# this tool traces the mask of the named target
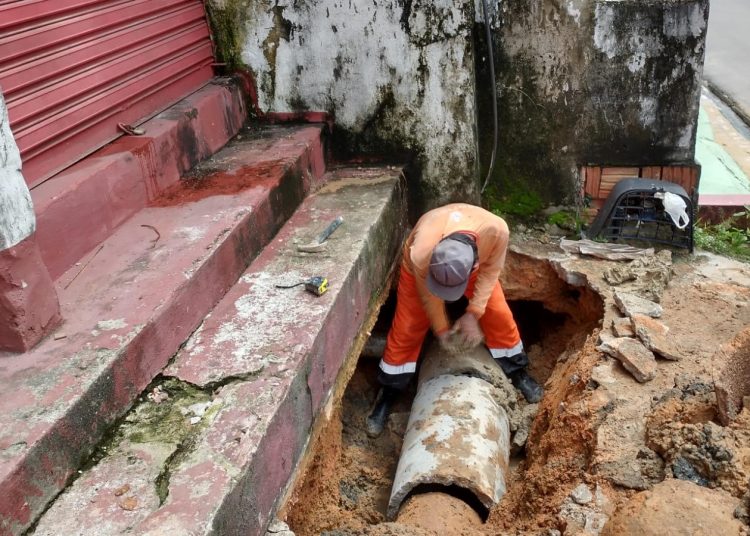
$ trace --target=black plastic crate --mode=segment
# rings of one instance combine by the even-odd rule
[[[653,244],[663,244],[687,249],[693,252],[693,231],[694,211],[691,199],[682,187],[674,183],[645,179],[634,178],[621,180],[617,183],[586,233],[588,238],[615,242],[622,241]],[[679,229],[665,210],[661,196],[668,192],[679,196],[686,202],[686,211],[690,219],[685,229]]]

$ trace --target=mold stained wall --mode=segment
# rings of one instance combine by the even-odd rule
[[[0,92],[0,251],[7,249],[14,246],[32,234],[35,229],[35,218],[32,202],[29,191],[21,171],[21,159],[17,145],[10,129],[8,114],[4,99]]]
[[[475,98],[475,62],[473,52],[474,0],[368,0],[244,0],[241,60],[255,74],[260,107],[263,111],[286,112],[309,110],[330,112],[335,115],[336,129],[334,141],[340,151],[349,154],[370,153],[403,158],[403,151],[412,157],[419,183],[409,185],[418,212],[449,201],[479,202]],[[229,5],[229,0],[213,3]]]
[[[708,12],[708,0],[490,0],[495,37],[494,44],[498,81],[501,139],[494,181],[501,193],[519,184],[529,187],[549,202],[574,201],[580,189],[578,167],[583,164],[635,166],[693,162]],[[482,90],[488,83],[484,36],[478,26],[477,56],[480,153],[483,161],[489,155],[491,132],[489,91]]]

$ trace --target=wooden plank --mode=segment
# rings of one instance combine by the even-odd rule
[[[611,176],[611,175],[623,177],[639,177],[639,167],[602,167],[602,176]]]
[[[601,175],[601,168],[597,166],[585,166],[585,184],[584,188],[586,193],[595,199],[599,197],[600,193],[599,194]]]
[[[659,166],[649,166],[641,168],[641,172],[640,176],[643,178],[661,180],[662,178],[662,168]]]
[[[601,172],[602,174],[600,185],[600,189],[598,197],[604,199],[609,195],[616,184],[622,180],[628,178],[638,178],[640,169],[636,167],[603,167]]]
[[[675,183],[683,187],[688,194],[692,196],[697,189],[700,169],[699,166],[689,165],[684,166],[664,166],[662,169],[662,174],[663,180]]]

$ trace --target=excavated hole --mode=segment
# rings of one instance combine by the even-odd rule
[[[362,532],[373,526],[385,523],[385,514],[412,402],[416,389],[414,382],[394,407],[386,429],[378,438],[369,438],[365,432],[365,421],[378,392],[377,375],[378,359],[364,352],[360,357],[356,370],[347,386],[341,403],[310,449],[306,463],[286,502],[279,510],[278,517],[286,521],[297,536],[317,535],[340,536]],[[514,254],[509,257],[509,276],[504,281],[504,289],[531,360],[530,373],[549,391],[557,390],[554,382],[562,380],[553,374],[556,367],[573,359],[593,330],[600,326],[604,308],[600,297],[591,289],[571,286],[562,281],[548,262]],[[382,308],[373,332],[373,338],[383,338],[389,327],[395,310],[395,300],[392,296]],[[508,478],[511,487],[522,484],[525,452],[522,448],[512,458]],[[450,494],[465,499],[462,490]],[[485,520],[487,512],[476,508]],[[533,434],[530,441],[542,439]]]

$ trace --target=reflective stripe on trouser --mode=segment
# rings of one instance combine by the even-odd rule
[[[403,389],[415,372],[417,362],[425,336],[430,328],[430,322],[424,310],[418,293],[414,276],[402,265],[397,291],[397,301],[395,313],[380,366],[379,380],[381,384]],[[497,282],[488,301],[484,315],[478,320],[485,337],[485,343],[498,362],[523,352],[523,347],[517,327],[499,282]],[[470,278],[465,295],[469,300],[473,296],[476,271]]]

